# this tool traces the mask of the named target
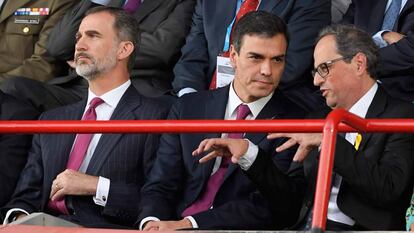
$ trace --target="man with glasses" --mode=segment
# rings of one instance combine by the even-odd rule
[[[413,134],[389,133],[378,134],[349,132],[337,137],[332,183],[327,218],[326,230],[405,230],[404,214],[409,202],[413,186],[414,142]],[[390,97],[375,80],[378,60],[378,49],[368,34],[350,26],[334,25],[323,30],[320,34],[314,53],[314,84],[319,87],[330,109],[343,108],[363,118],[413,118],[414,108],[411,104]],[[197,155],[205,151],[211,151],[209,155],[203,158],[201,162],[217,156],[231,156],[233,161],[244,165],[246,160],[254,162],[250,167],[242,166],[243,170],[256,184],[261,192],[269,201],[275,214],[283,218],[285,212],[296,211],[297,222],[292,228],[307,229],[310,225],[311,221],[318,163],[322,134],[297,134],[275,133],[268,135],[269,139],[288,137],[287,141],[276,148],[276,152],[281,152],[299,143],[299,145],[288,173],[284,173],[271,163],[271,157],[262,151],[255,154],[248,154],[252,146],[243,140],[213,139],[203,141],[193,154]],[[329,110],[311,116],[315,118],[324,118]]]

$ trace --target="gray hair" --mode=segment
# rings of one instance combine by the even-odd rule
[[[113,16],[115,20],[113,26],[115,30],[120,41],[130,41],[134,44],[134,49],[129,57],[128,64],[128,70],[132,70],[134,66],[135,62],[135,58],[138,48],[140,37],[138,28],[138,24],[136,20],[132,15],[128,14],[122,9],[104,6],[99,6],[89,10],[85,13],[85,17],[89,15],[98,13],[102,12],[106,12]]]
[[[362,53],[366,56],[367,60],[367,71],[372,78],[377,79],[377,72],[379,61],[379,49],[372,39],[369,34],[351,25],[334,24],[327,27],[321,30],[317,39],[317,42],[324,37],[330,35],[334,36],[336,41],[337,52],[341,55],[347,59],[343,60],[348,63],[349,63],[354,56],[358,53]]]

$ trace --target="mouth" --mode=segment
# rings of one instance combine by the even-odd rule
[[[85,60],[91,60],[91,57],[89,55],[82,53],[78,54],[76,54],[75,57],[75,62],[77,63],[78,61]]]
[[[326,97],[327,93],[328,95],[328,90],[326,89],[320,89],[320,91],[323,97]]]
[[[269,85],[273,85],[273,83],[266,80],[254,80],[252,81],[260,85],[264,85],[268,86]]]

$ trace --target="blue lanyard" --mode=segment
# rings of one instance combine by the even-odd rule
[[[241,6],[242,2],[242,0],[238,0],[237,3],[236,13],[234,18],[230,24],[227,28],[226,35],[224,43],[223,51],[227,51],[229,50],[230,42],[230,38],[232,30],[233,25],[235,21],[237,14]]]

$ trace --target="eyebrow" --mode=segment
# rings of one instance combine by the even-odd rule
[[[89,36],[94,35],[101,35],[99,36],[103,35],[99,32],[95,30],[87,30],[89,31],[85,31],[84,34]],[[80,38],[82,35],[82,33],[78,31],[75,36],[75,38]]]
[[[264,55],[257,53],[253,52],[249,52],[246,54],[251,55],[252,55],[263,58],[264,56]],[[283,54],[281,54],[279,55],[273,56],[272,59],[279,58],[283,58],[287,55]]]

